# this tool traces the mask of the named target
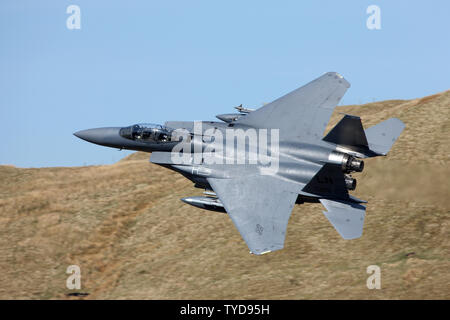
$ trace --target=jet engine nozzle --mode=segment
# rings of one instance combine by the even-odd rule
[[[338,152],[331,152],[328,157],[328,161],[329,163],[340,164],[342,167],[342,171],[346,173],[349,173],[354,171],[358,172],[362,172],[364,168],[364,164],[363,160],[359,159],[356,158],[347,154]]]
[[[356,188],[357,181],[349,175],[345,175],[345,183],[348,190],[355,190]]]
[[[364,161],[359,159],[353,158],[355,157],[350,157],[350,158],[347,163],[347,167],[351,170],[350,171],[362,172],[364,168]]]

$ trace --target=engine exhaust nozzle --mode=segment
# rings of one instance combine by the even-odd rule
[[[356,179],[355,179],[348,175],[346,175],[345,178],[345,183],[348,190],[354,190],[356,189],[356,185],[357,183]]]
[[[358,172],[362,172],[364,168],[364,161],[353,156],[344,153],[336,152],[331,152],[328,157],[328,163],[338,164],[341,165],[342,169],[343,172],[348,173],[355,171]]]
[[[351,157],[349,160],[347,165],[351,171],[362,172],[364,168],[364,161],[362,160]]]

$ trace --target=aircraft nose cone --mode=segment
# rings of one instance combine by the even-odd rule
[[[82,130],[74,133],[75,136],[81,139],[88,141],[92,140],[92,138],[95,134],[95,129],[90,129],[86,130]]]
[[[75,133],[73,134],[77,137],[84,140],[91,142],[96,143],[104,139],[108,132],[107,128],[95,128],[97,129],[92,129],[82,130]]]
[[[114,146],[121,141],[119,133],[120,128],[112,127],[107,127],[105,128],[99,128],[83,130],[74,133],[75,136],[86,141],[97,144],[101,145],[110,146]]]

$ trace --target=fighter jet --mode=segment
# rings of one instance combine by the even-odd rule
[[[186,203],[203,209],[227,213],[245,241],[252,254],[260,255],[283,248],[288,221],[294,205],[309,202],[320,202],[325,208],[324,214],[331,224],[344,239],[354,239],[362,236],[367,201],[361,200],[348,193],[356,188],[356,180],[351,174],[363,171],[364,167],[363,159],[386,155],[405,127],[399,119],[391,118],[365,130],[358,116],[346,115],[324,136],[325,129],[334,110],[350,85],[340,74],[330,71],[309,83],[255,110],[239,106],[236,113],[217,115],[218,121],[168,121],[164,125],[146,124],[137,124],[125,127],[114,127],[90,129],[76,132],[75,136],[93,143],[114,148],[151,152],[150,162],[154,163],[175,171],[190,179],[196,187],[205,189],[204,196],[194,196],[180,199]]]

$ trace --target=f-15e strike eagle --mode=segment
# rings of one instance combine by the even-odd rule
[[[203,209],[224,212],[228,214],[253,254],[262,254],[283,248],[288,221],[294,205],[306,202],[321,202],[325,209],[325,216],[344,239],[354,239],[362,236],[366,202],[349,194],[356,186],[356,180],[351,176],[351,172],[361,172],[364,167],[363,158],[385,156],[405,127],[402,121],[393,117],[365,130],[358,116],[344,115],[337,125],[324,137],[324,131],[335,108],[350,85],[339,73],[329,72],[309,83],[256,110],[237,107],[238,113],[217,115],[222,122],[203,121],[199,122],[171,121],[164,125],[138,124],[126,127],[112,127],[83,130],[75,133],[77,137],[96,144],[123,149],[151,152],[151,162],[178,172],[195,183],[196,187],[205,189],[205,196],[197,196],[181,199],[186,203]],[[260,154],[265,156],[264,161],[257,159]]]

